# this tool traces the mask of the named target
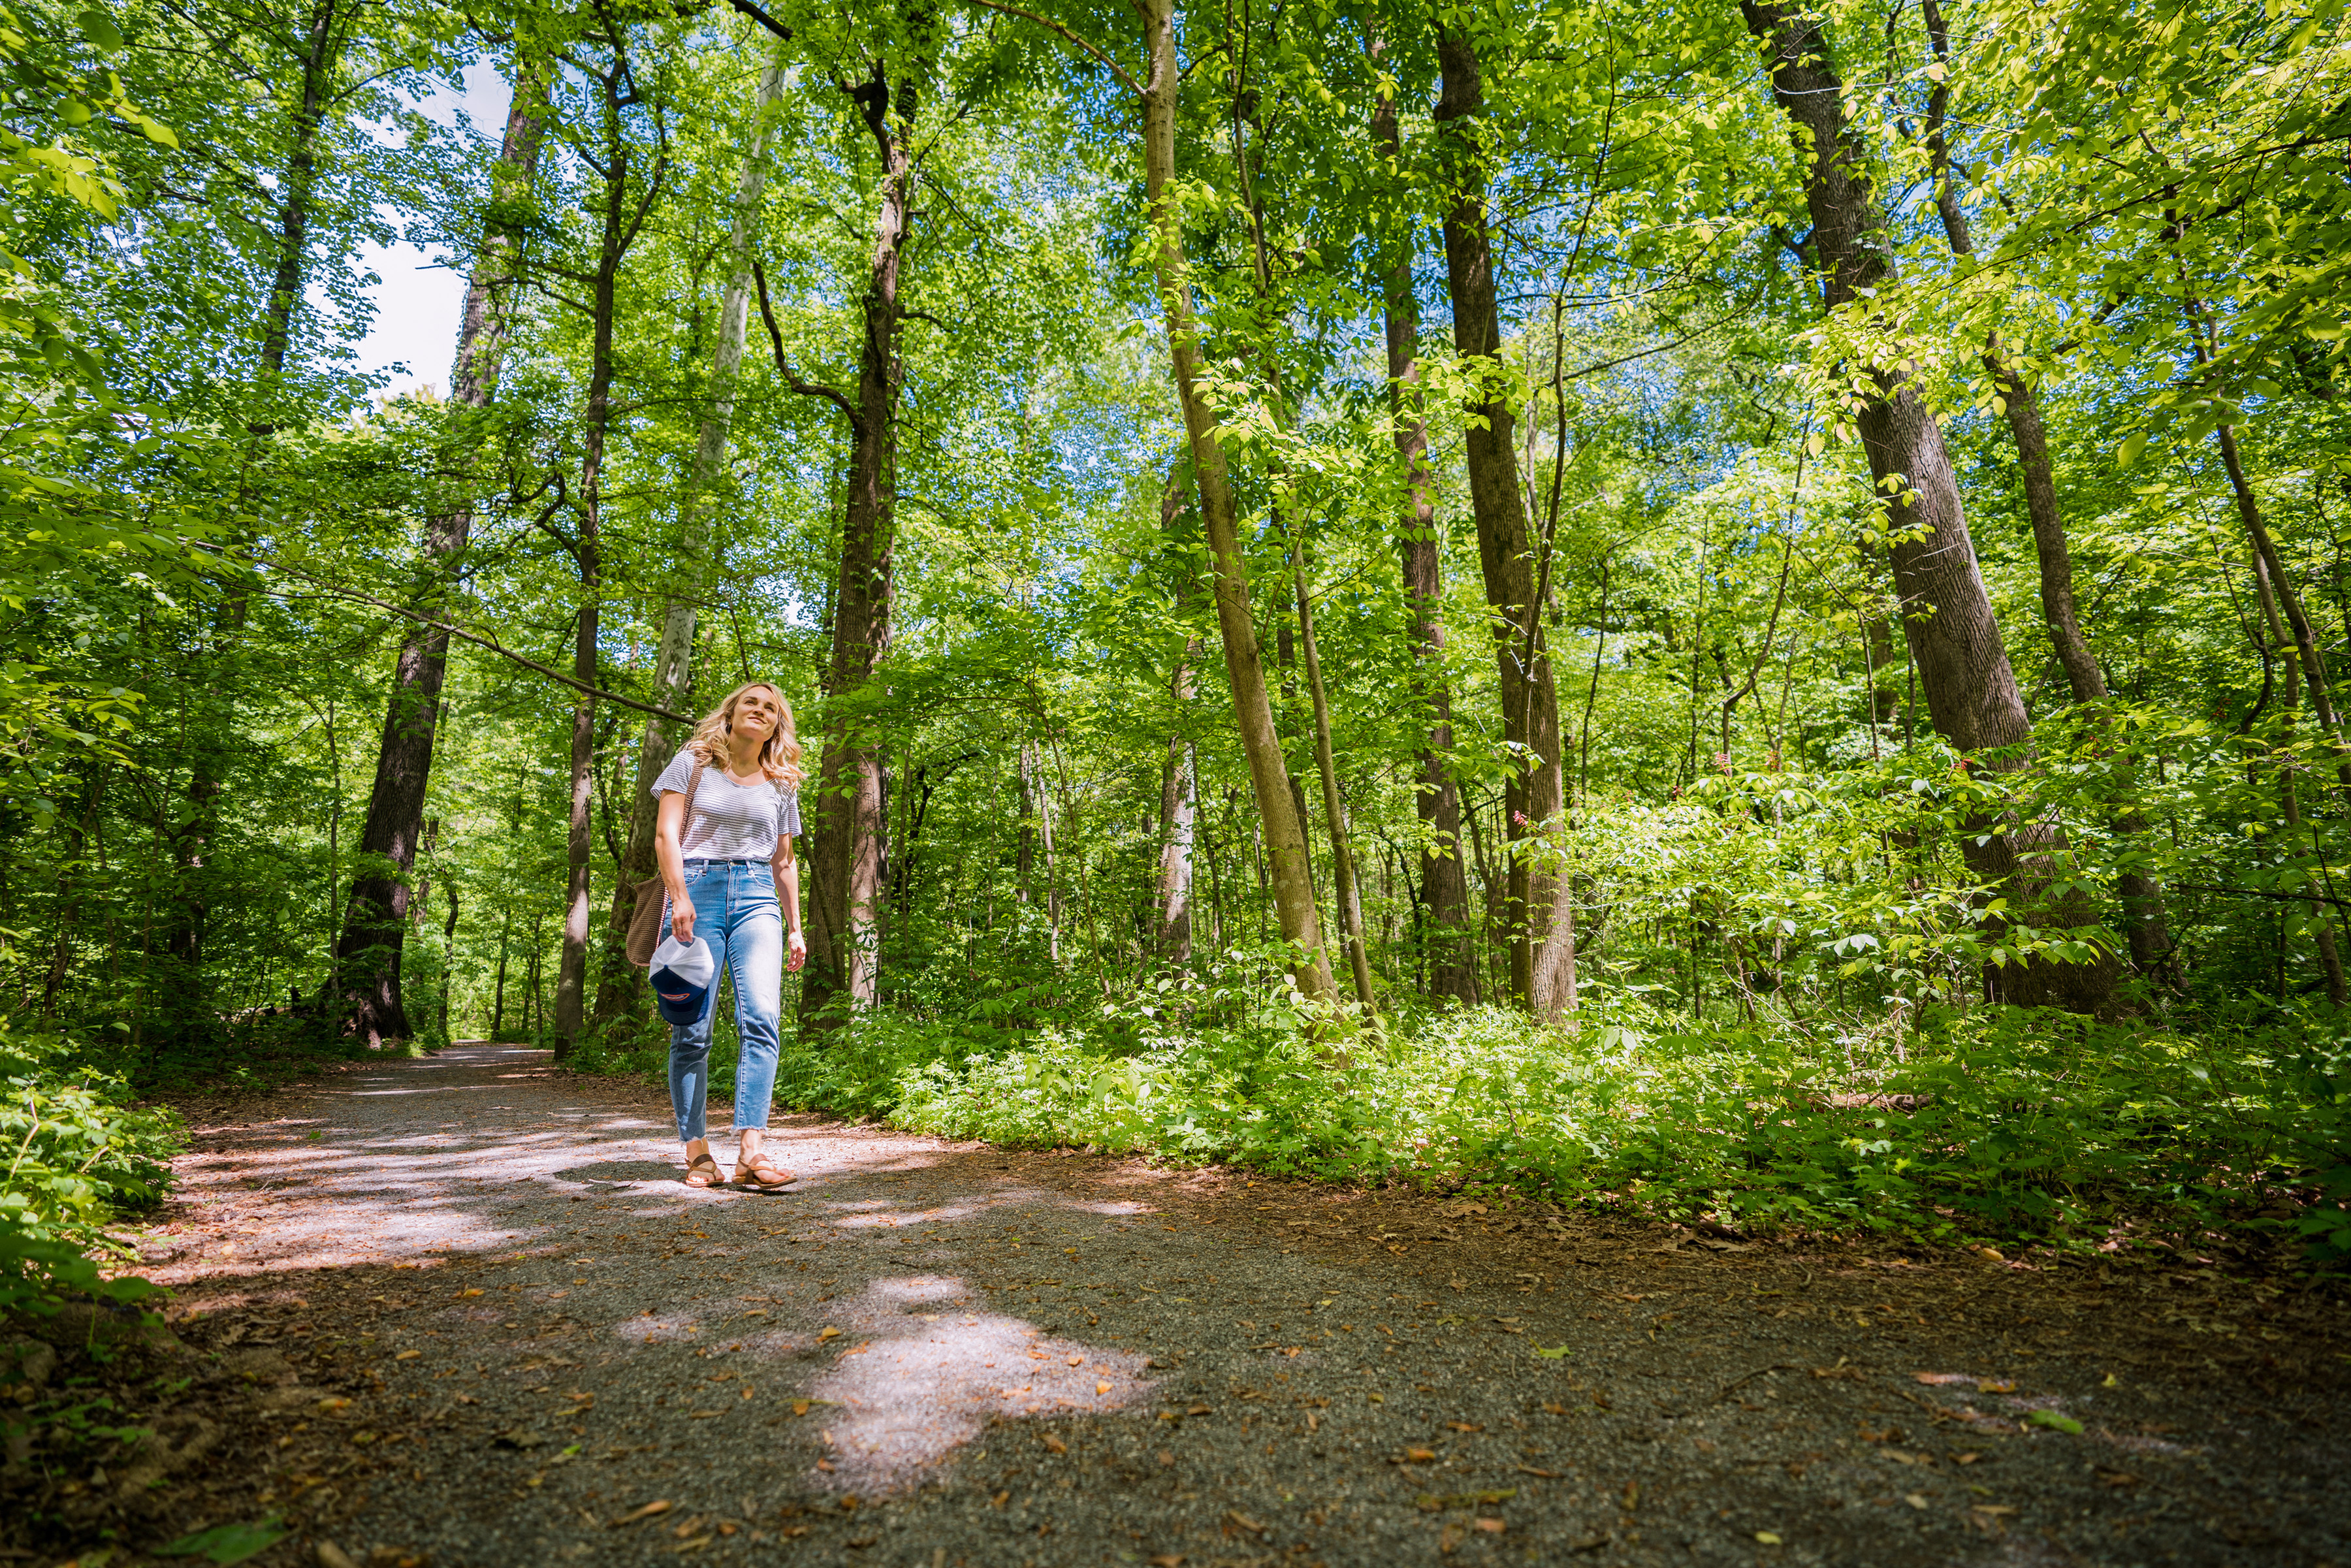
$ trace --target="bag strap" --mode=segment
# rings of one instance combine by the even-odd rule
[[[685,791],[679,829],[679,851],[683,859],[685,837],[690,830],[695,800],[704,775],[709,766],[696,758],[697,766],[691,772]]]

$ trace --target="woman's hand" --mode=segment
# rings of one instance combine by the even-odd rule
[[[801,969],[806,960],[807,947],[803,933],[799,929],[792,929],[788,936],[788,947],[787,968],[789,972],[797,972]]]
[[[671,934],[681,944],[691,944],[694,939],[694,928],[696,912],[690,901],[672,900]]]

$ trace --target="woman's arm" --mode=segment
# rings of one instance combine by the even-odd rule
[[[695,909],[685,889],[682,849],[685,798],[681,792],[664,791],[659,798],[654,851],[658,870],[671,899],[671,932],[680,943],[692,943]]]
[[[779,833],[771,869],[788,933],[788,968],[795,972],[802,967],[806,956],[806,946],[801,920],[798,873],[792,834]]]

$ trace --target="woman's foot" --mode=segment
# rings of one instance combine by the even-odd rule
[[[747,1151],[738,1161],[733,1180],[736,1185],[764,1191],[776,1190],[792,1184],[797,1179],[792,1173],[776,1165],[768,1155],[759,1151]]]
[[[695,1140],[686,1145],[687,1166],[684,1180],[688,1186],[705,1188],[721,1183],[723,1178],[721,1170],[712,1155],[706,1141]]]

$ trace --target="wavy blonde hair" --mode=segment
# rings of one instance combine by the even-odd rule
[[[769,780],[780,779],[797,789],[806,777],[801,765],[802,748],[797,739],[792,711],[789,701],[773,682],[753,681],[737,687],[697,724],[686,745],[704,763],[724,768],[731,764],[731,734],[735,709],[747,692],[761,688],[774,695],[780,710],[777,729],[763,747],[758,762]]]

